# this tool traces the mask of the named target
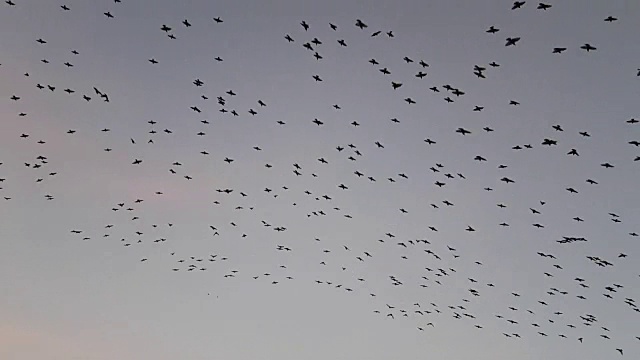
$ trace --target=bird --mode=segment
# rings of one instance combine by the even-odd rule
[[[513,38],[509,37],[506,39],[506,43],[505,46],[515,46],[516,44],[520,39],[520,37],[515,37]]]
[[[587,52],[593,51],[598,49],[597,48],[593,46],[588,43],[586,43],[579,48],[583,49]]]
[[[514,1],[513,5],[512,6],[512,10],[518,9],[522,7],[526,2],[527,1]]]
[[[539,3],[537,7],[537,9],[542,10],[547,10],[552,7],[552,5],[543,3]]]

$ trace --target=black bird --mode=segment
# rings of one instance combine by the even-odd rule
[[[585,43],[584,45],[579,48],[583,49],[588,52],[593,51],[597,49],[598,48],[594,47],[588,43]]]
[[[520,39],[520,37],[516,37],[514,38],[508,38],[507,37],[505,46],[515,46],[516,44]]]
[[[355,25],[361,29],[367,28],[368,26],[359,19],[357,19]]]
[[[313,51],[313,45],[312,47],[310,43],[305,43],[301,45],[303,46],[307,49],[311,51]]]
[[[513,10],[521,8],[526,2],[527,1],[516,1],[513,3],[512,10]]]

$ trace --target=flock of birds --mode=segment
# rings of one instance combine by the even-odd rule
[[[635,299],[625,294],[627,287],[616,281],[601,287],[591,285],[587,277],[567,274],[562,262],[550,249],[537,251],[544,268],[541,274],[550,286],[531,308],[519,299],[524,290],[505,288],[478,273],[463,275],[455,269],[464,261],[471,267],[482,267],[484,262],[463,251],[464,241],[447,239],[439,235],[441,230],[435,224],[426,226],[429,232],[420,238],[409,238],[391,229],[381,234],[364,249],[348,242],[336,247],[325,246],[322,238],[311,235],[321,266],[341,274],[342,281],[328,278],[311,280],[320,285],[357,293],[377,300],[378,293],[368,287],[365,263],[417,260],[424,268],[417,279],[404,279],[392,274],[387,277],[392,286],[445,289],[446,285],[462,281],[467,283],[467,293],[457,304],[439,304],[419,299],[402,304],[392,304],[382,301],[374,313],[392,319],[412,317],[418,320],[417,331],[427,331],[446,316],[465,320],[473,327],[483,329],[481,318],[494,317],[506,325],[503,336],[514,339],[529,336],[556,336],[580,343],[597,337],[615,344],[617,338],[598,316],[588,313],[570,318],[564,314],[562,305],[574,301],[586,301],[598,296],[611,300],[611,304],[627,306],[630,316],[640,313]],[[295,254],[299,244],[280,236],[291,228],[305,226],[304,219],[337,216],[349,221],[359,215],[337,205],[343,193],[351,190],[361,182],[371,184],[409,182],[412,178],[410,171],[381,175],[357,166],[363,159],[375,157],[374,151],[385,151],[385,142],[372,138],[369,144],[357,145],[350,143],[331,145],[335,155],[326,154],[306,163],[293,163],[281,176],[283,183],[258,189],[216,188],[213,204],[234,213],[252,212],[265,199],[287,198],[292,189],[302,186],[305,200],[286,204],[306,211],[299,211],[303,218],[280,223],[248,215],[227,224],[206,224],[212,237],[250,237],[256,235],[240,228],[245,218],[274,233],[273,251]],[[69,231],[79,240],[116,239],[125,248],[170,242],[180,228],[178,223],[142,225],[146,198],[135,198],[106,205],[113,218],[100,232],[83,229],[81,225]],[[315,62],[325,61],[324,49],[332,45],[342,48],[350,47],[340,32],[353,31],[363,38],[395,37],[393,30],[373,29],[363,20],[356,18],[352,24],[312,24],[303,20],[297,29],[282,36],[292,50],[308,56]],[[197,139],[205,137],[215,124],[201,117],[208,115],[209,100],[217,103],[220,116],[242,118],[260,116],[275,99],[251,99],[255,106],[243,109],[233,107],[237,94],[232,88],[215,94],[204,93],[184,110],[200,120],[201,129],[192,135]],[[575,129],[556,124],[550,128],[547,136],[527,143],[514,145],[509,151],[525,151],[536,148],[560,151],[568,157],[579,157],[593,134],[585,129]],[[232,264],[233,258],[223,254],[181,254],[175,249],[168,252],[176,261],[168,269],[174,272],[205,272],[223,262]],[[40,91],[47,93],[63,92],[89,103],[118,101],[108,91],[97,86],[82,91],[66,85],[41,83],[31,80],[37,77],[28,72],[23,76]],[[411,107],[420,102],[419,94],[409,94],[404,80],[395,79],[393,69],[382,60],[370,57],[367,62],[373,76],[383,77],[398,99]],[[435,194],[458,182],[473,182],[461,171],[438,161],[429,168],[433,176],[425,191]],[[266,281],[274,285],[296,279],[296,273],[283,264],[261,274],[245,274],[229,265],[221,276],[228,279],[243,277]],[[524,205],[498,201],[494,206],[504,210],[504,220],[520,206],[529,214],[533,229],[545,229],[543,213],[553,200]],[[351,167],[354,171],[335,184],[334,193],[313,192],[314,182],[334,162],[342,162],[333,170]],[[50,178],[65,175],[50,165],[48,156],[40,155],[23,164],[42,188]],[[520,180],[509,172],[509,163],[496,163],[495,168],[495,183],[476,186],[478,191],[499,193]],[[181,129],[162,128],[159,120],[148,120],[148,135],[143,139],[130,137],[131,146],[162,146],[161,136],[170,136]],[[424,88],[448,104],[454,104],[468,92],[460,86],[432,84]],[[506,296],[513,305],[489,316],[483,309],[472,310],[480,296],[498,297]],[[174,176],[190,181],[198,176],[197,169],[185,166],[190,158],[168,162],[162,176]],[[585,257],[604,272],[618,262],[636,261],[624,252]],[[480,125],[475,128],[453,125],[450,133],[459,137],[488,136],[501,129]],[[431,67],[425,60],[403,56],[404,66],[414,67],[414,81],[428,81]],[[5,202],[18,201],[11,192],[13,178],[1,168],[6,159],[0,159],[0,193]],[[578,194],[600,185],[597,170],[593,175],[565,188],[567,194]],[[181,24],[158,24],[158,32],[179,41],[178,33],[194,25],[186,18]],[[601,215],[615,226],[626,226],[629,238],[639,237],[634,222],[623,222],[620,213],[606,212]],[[593,164],[602,171],[615,171],[621,163],[640,164],[640,155]],[[486,64],[476,64],[471,71],[476,78],[485,79],[502,65],[497,60]],[[46,155],[48,140],[37,138],[25,131],[15,135],[26,141],[30,141]],[[568,234],[557,239],[557,246],[588,241],[587,236]],[[428,204],[431,210],[440,211],[463,204],[445,199]],[[333,39],[321,39],[313,35],[318,26],[328,26],[337,36]],[[619,126],[626,126],[628,135],[637,132],[639,120],[628,117]],[[73,49],[62,63],[67,68],[74,68],[74,59],[81,57],[81,52]],[[565,134],[574,132],[582,141],[581,145],[564,146]],[[243,166],[229,153],[216,160],[225,166]],[[511,7],[512,11],[525,11],[533,5],[526,1],[515,1]],[[520,46],[521,37],[512,35],[504,39],[504,47]],[[132,151],[130,166],[145,166],[145,158]],[[118,232],[119,225],[127,221],[137,227],[133,233]],[[598,51],[598,47],[587,42],[574,47],[587,53]],[[331,126],[321,119],[314,117],[308,120],[311,128]],[[428,148],[438,146],[441,139],[427,137],[422,145]],[[34,40],[34,46],[45,48],[50,45],[45,35]],[[150,55],[146,60],[150,66],[163,66],[159,56]],[[468,224],[459,231],[471,234],[481,231],[477,225]],[[493,24],[484,30],[490,38],[503,30]],[[640,140],[623,140],[630,152],[640,146]],[[491,163],[490,156],[478,154],[473,159],[480,164]],[[198,90],[207,88],[204,80],[197,78],[190,81]],[[251,150],[262,160],[264,146],[257,143]],[[563,54],[569,47],[549,47],[550,54]],[[309,81],[324,83],[323,74],[311,73]],[[535,10],[553,11],[552,4],[538,3]],[[397,209],[398,217],[415,211],[408,206]],[[7,100],[20,105],[24,95],[14,94]],[[117,19],[118,10],[104,12],[105,19]],[[605,14],[601,21],[612,23],[619,21],[617,17]],[[210,19],[215,26],[227,25],[220,16]],[[574,283],[563,288],[558,278],[571,278]],[[520,106],[520,100],[510,99],[504,103],[510,107]],[[581,223],[587,220],[578,214],[570,217],[572,222]],[[468,110],[481,113],[486,107],[479,103]],[[338,113],[343,109],[344,104],[326,104]],[[366,125],[354,119],[346,126],[356,128]],[[193,156],[218,156],[205,149]],[[272,162],[263,164],[267,171],[278,171]],[[279,205],[272,201],[265,209],[276,212]],[[123,149],[104,147],[105,156]],[[507,219],[496,224],[503,229],[512,226]],[[6,5],[12,8],[19,6],[19,1],[7,0]],[[611,350],[623,355],[625,350],[613,344]],[[54,194],[44,193],[44,199],[51,201],[57,199]],[[78,130],[66,129],[67,136],[78,136]],[[105,126],[98,131],[108,136],[112,129]],[[73,11],[73,7],[63,4],[58,7],[63,11]],[[18,118],[29,116],[26,108],[17,113]],[[640,333],[616,336],[640,339]],[[640,76],[640,69],[629,69],[631,76]],[[400,251],[397,259],[390,260],[385,256]],[[152,256],[144,256],[140,262],[153,261]],[[389,120],[395,126],[401,122],[397,117]],[[155,197],[171,190],[154,191]],[[46,65],[52,62],[45,57],[40,61]],[[332,255],[341,251],[340,262]],[[286,120],[278,120],[277,125],[286,126]],[[216,56],[215,62],[224,62],[223,57]]]

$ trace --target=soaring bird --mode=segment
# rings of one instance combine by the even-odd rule
[[[513,10],[521,8],[526,2],[527,1],[516,1],[513,3],[512,10]]]
[[[588,43],[586,43],[580,47],[582,49],[586,51],[587,52],[593,51],[597,49],[597,48],[593,46]]]
[[[506,43],[505,46],[515,46],[517,42],[522,38],[518,37],[512,38],[510,37],[506,39]]]

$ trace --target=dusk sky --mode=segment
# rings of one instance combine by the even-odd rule
[[[526,1],[519,9],[506,0],[326,0],[214,1],[12,0],[0,3],[0,360],[228,360],[547,359],[554,360],[640,358],[640,125],[640,2],[633,0]]]

